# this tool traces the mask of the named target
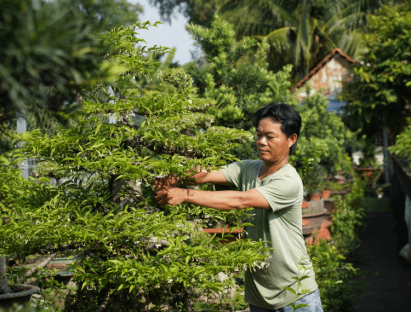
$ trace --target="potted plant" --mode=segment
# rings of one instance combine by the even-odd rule
[[[326,176],[326,172],[324,168],[318,164],[316,164],[304,175],[303,180],[304,185],[308,194],[308,197],[310,201],[320,200],[322,196],[321,191],[321,184],[323,180]]]
[[[374,143],[373,141],[369,139],[370,140],[365,140],[361,149],[362,149],[363,156],[360,160],[359,166],[356,170],[359,174],[363,174],[368,178],[370,178],[374,171],[377,164],[375,156],[376,152],[376,148]]]
[[[320,185],[322,192],[321,190],[322,197],[324,200],[328,200],[329,199],[331,190],[330,191],[329,185],[331,181],[327,180],[326,181],[322,181]]]

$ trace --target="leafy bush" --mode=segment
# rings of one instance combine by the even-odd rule
[[[337,312],[342,311],[353,311],[355,299],[364,294],[366,288],[365,284],[361,282],[353,281],[354,278],[363,275],[358,269],[354,268],[352,264],[347,262],[347,257],[354,252],[358,245],[359,241],[358,231],[362,225],[362,220],[364,216],[363,197],[364,199],[364,182],[355,179],[350,193],[348,193],[343,201],[339,196],[336,202],[337,208],[333,213],[333,218],[330,230],[331,230],[333,241],[328,243],[324,240],[319,243],[308,248],[308,252],[313,261],[314,268],[316,273],[316,280],[319,286],[323,306],[325,311]]]
[[[407,123],[408,121],[408,124],[403,130],[396,138],[396,144],[393,146],[389,147],[389,150],[395,154],[401,157],[407,159],[411,164],[411,118],[408,118]]]
[[[390,130],[391,139],[402,131],[406,123],[406,118],[411,116],[409,97],[405,96],[409,91],[411,84],[411,36],[411,11],[409,2],[405,1],[398,5],[386,4],[374,14],[368,16],[368,30],[363,39],[366,50],[363,55],[363,61],[358,63],[353,70],[356,78],[346,83],[344,87],[344,97],[347,104],[347,123],[351,129],[361,129],[361,134],[365,134],[369,138],[374,138],[376,133],[381,133],[382,125],[387,126]]]
[[[157,61],[142,56],[144,52],[166,53],[166,48],[143,48],[138,46],[137,29],[148,28],[149,23],[138,23],[131,27],[120,27],[100,35],[103,44],[112,48],[105,58],[128,70],[112,85],[116,96],[110,96],[107,85],[97,84],[90,87],[83,97],[81,111],[63,115],[72,125],[68,128],[60,128],[57,135],[49,137],[38,130],[22,134],[18,139],[24,144],[21,150],[26,156],[36,158],[38,162],[46,164],[42,169],[46,175],[57,179],[57,185],[46,184],[44,179],[25,181],[15,188],[3,193],[1,218],[8,218],[8,223],[0,227],[1,254],[16,255],[20,262],[32,253],[48,254],[65,250],[84,250],[85,257],[73,267],[78,288],[75,295],[69,296],[65,311],[102,308],[115,311],[171,311],[185,308],[190,311],[192,299],[200,296],[203,289],[221,291],[228,286],[216,277],[218,272],[231,272],[260,264],[266,257],[262,243],[245,240],[222,245],[220,240],[201,231],[201,227],[206,226],[210,220],[240,220],[245,213],[240,211],[223,212],[187,204],[174,207],[159,207],[153,200],[154,193],[150,184],[152,178],[171,174],[181,178],[187,177],[189,171],[196,167],[217,168],[236,158],[226,152],[228,146],[234,147],[253,139],[249,133],[239,130],[213,126],[214,116],[201,112],[207,107],[213,107],[217,102],[198,97],[190,76],[181,69],[168,69],[159,73],[158,78],[164,83],[174,85],[167,92],[149,91],[142,93],[136,88],[134,76],[147,75]],[[15,162],[10,164],[3,156],[1,168],[3,175],[15,177],[15,184],[21,183]],[[115,124],[105,122],[107,114],[115,114],[117,120]],[[141,125],[134,123],[136,113],[146,120]],[[3,190],[10,181],[2,178],[0,183]]]

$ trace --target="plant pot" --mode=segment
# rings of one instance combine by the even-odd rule
[[[11,294],[6,294],[0,295],[0,308],[2,308],[6,310],[7,311],[14,311],[13,306],[14,304],[23,305],[27,305],[30,300],[31,296],[31,295],[40,293],[40,288],[39,288],[35,286],[24,284],[20,284],[22,285],[15,285],[11,286],[13,290],[17,290],[19,292],[15,292]]]
[[[309,198],[310,201],[314,201],[322,199],[321,198],[321,193],[312,193],[308,194]]]
[[[305,209],[310,207],[312,205],[308,202],[304,201],[302,203],[302,209]]]
[[[322,194],[321,192],[322,197],[324,200],[328,200],[330,196],[330,192],[332,191],[328,190],[322,190]]]
[[[302,219],[302,226],[307,226],[310,222],[310,220],[306,219]]]
[[[364,175],[368,178],[370,178],[375,170],[375,168],[356,168],[356,171],[360,174],[366,174]]]
[[[243,228],[237,229],[232,231],[231,232],[229,228],[211,228],[207,229],[203,229],[203,231],[212,235],[216,234],[217,237],[222,237],[223,232],[225,234],[223,235],[229,234],[233,235],[234,234],[239,234],[243,232]],[[242,239],[242,236],[241,238],[237,237],[233,236],[235,237],[225,237],[220,240],[220,241],[223,245],[227,243],[235,241],[238,239]]]
[[[303,235],[309,235],[311,234],[313,230],[318,229],[321,227],[323,220],[327,217],[326,213],[328,209],[323,209],[320,213],[304,215],[304,219],[308,219],[309,223],[302,228],[303,232]]]

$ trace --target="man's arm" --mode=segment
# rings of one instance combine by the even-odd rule
[[[204,169],[199,172],[193,175],[192,177],[184,179],[183,182],[184,184],[193,185],[209,183],[212,183],[224,185],[231,185],[231,183],[228,183],[224,175],[221,170],[212,170],[208,172]]]
[[[258,209],[271,209],[266,199],[260,192],[255,189],[252,189],[244,192],[240,191],[203,191],[187,189],[173,188],[165,187],[167,188],[157,188],[155,200],[160,204],[164,204],[177,205],[183,202],[187,202],[221,210],[244,209],[248,207],[252,207]]]
[[[208,173],[205,169],[201,170],[197,167],[197,173],[190,177],[183,180],[183,183],[189,185],[196,185],[200,184],[211,183],[223,185],[232,185],[228,183],[224,175],[221,170],[212,170]],[[173,176],[170,176],[162,178],[157,178],[152,181],[152,184],[156,187],[173,187],[177,186],[180,181],[179,179]]]

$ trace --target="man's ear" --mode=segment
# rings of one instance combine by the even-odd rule
[[[293,133],[295,134],[290,135],[288,139],[287,139],[288,141],[289,147],[290,149],[292,145],[293,146],[296,142],[298,137],[297,138],[297,134]]]

